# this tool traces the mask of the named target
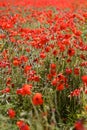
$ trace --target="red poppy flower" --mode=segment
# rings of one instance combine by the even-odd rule
[[[64,90],[64,84],[60,84],[57,86],[57,90],[61,91]]]
[[[30,71],[32,67],[30,65],[26,65],[24,68],[24,72],[27,73]]]
[[[33,79],[34,81],[39,82],[40,81],[40,77],[36,75],[33,77]]]
[[[31,90],[32,86],[31,84],[24,84],[22,88],[21,89],[17,89],[16,93],[18,94],[25,95],[30,95],[31,94]]]
[[[9,93],[10,92],[10,88],[8,87],[7,87],[6,88],[0,91],[2,93]]]
[[[47,75],[47,79],[50,80],[54,77],[53,76],[51,73]]]
[[[15,109],[10,108],[8,111],[8,114],[10,118],[14,118],[16,114],[14,110]]]
[[[6,87],[5,90],[6,93],[9,93],[10,92],[10,88],[8,87]]]
[[[82,81],[87,84],[87,75],[83,75],[85,76],[82,76]]]
[[[16,123],[18,127],[21,127],[24,123],[24,121],[20,120],[18,121],[16,122],[18,123]]]
[[[86,60],[86,59],[85,55],[81,54],[80,57],[81,59]]]
[[[83,127],[83,122],[81,121],[77,121],[74,126],[76,130],[85,130],[84,125]]]
[[[46,56],[47,55],[43,52],[40,53],[40,58],[44,59]]]
[[[67,67],[65,71],[67,75],[68,74],[71,74],[72,73],[72,69],[68,68]]]
[[[26,94],[29,95],[31,94],[31,91],[30,91],[32,87],[32,85],[24,84],[22,88],[25,96]]]
[[[43,100],[42,95],[41,93],[37,93],[33,96],[32,101],[34,105],[42,105],[43,104]]]
[[[53,55],[56,56],[58,54],[58,50],[54,49],[53,51]]]
[[[74,70],[74,74],[77,75],[79,75],[79,68],[75,68]]]
[[[68,51],[68,55],[71,56],[75,55],[75,50],[73,48],[69,48]]]
[[[30,52],[30,49],[28,48],[26,48],[26,52]]]
[[[17,122],[17,126],[18,126],[20,130],[30,130],[30,127],[23,121],[21,120]]]
[[[23,62],[27,62],[28,61],[28,57],[23,55],[23,56],[20,57],[20,61]]]
[[[13,65],[15,66],[19,66],[20,64],[20,63],[18,59],[14,59],[16,60],[13,60]]]
[[[74,33],[76,36],[80,36],[82,34],[81,31],[76,31],[76,29]]]
[[[16,92],[18,94],[25,95],[23,93],[23,89],[21,88],[22,89],[17,89]]]
[[[53,86],[57,86],[59,79],[60,78],[54,78],[51,83]]]
[[[61,73],[57,75],[59,76],[58,77],[60,81],[65,81],[66,80],[65,76]]]
[[[51,48],[50,46],[47,46],[45,49],[46,52],[50,52]]]
[[[59,46],[60,52],[64,52],[65,50],[65,45],[61,44]]]
[[[51,70],[52,69],[56,69],[56,65],[57,64],[53,63],[51,64],[50,65]]]
[[[23,124],[20,128],[20,130],[30,130],[29,126],[27,124]]]
[[[76,89],[70,93],[70,94],[71,97],[75,96],[79,96],[81,91],[79,90],[81,89]]]

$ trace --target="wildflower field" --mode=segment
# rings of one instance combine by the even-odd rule
[[[1,0],[0,3],[0,130],[87,130],[87,0],[70,0],[72,1],[64,0],[55,1],[50,0],[46,1],[47,0],[25,0],[21,1]]]

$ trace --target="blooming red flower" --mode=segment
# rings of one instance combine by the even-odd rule
[[[30,52],[30,49],[28,48],[26,48],[26,52]]]
[[[80,36],[81,35],[81,31],[76,31],[76,29],[74,33],[76,36]]]
[[[20,58],[20,61],[25,62],[29,61],[28,60],[28,57],[24,55],[23,54]]]
[[[66,79],[65,76],[61,73],[59,74],[58,75],[59,80],[65,82]]]
[[[20,63],[19,60],[15,59],[14,61],[13,59],[13,65],[15,66],[19,66]]]
[[[68,55],[71,56],[75,55],[75,50],[73,48],[69,48],[68,51]]]
[[[83,127],[83,122],[81,121],[77,121],[74,126],[76,130],[85,130],[84,125]]]
[[[9,93],[10,92],[10,88],[8,87],[7,87],[6,88],[0,91],[2,93]]]
[[[16,114],[17,113],[13,110],[15,109],[10,108],[8,111],[8,114],[10,118],[14,118]]]
[[[30,130],[29,126],[27,124],[23,124],[20,128],[20,130]]]
[[[81,59],[86,60],[86,59],[85,55],[81,54],[80,57]]]
[[[72,69],[68,68],[67,67],[65,71],[67,75],[68,74],[71,74],[72,73]]]
[[[20,120],[18,121],[16,122],[18,123],[16,123],[18,127],[21,127],[24,123],[24,121]]]
[[[47,46],[45,49],[46,52],[50,52],[51,48],[50,46]]]
[[[64,90],[64,84],[60,83],[62,84],[60,84],[57,86],[57,90],[61,91]]]
[[[59,79],[58,78],[54,78],[51,83],[53,86],[57,86]]]
[[[60,52],[64,52],[65,50],[65,45],[61,44],[59,44],[59,46]]]
[[[34,81],[39,82],[40,81],[40,77],[36,75],[33,77],[33,79]]]
[[[70,94],[71,97],[75,96],[79,96],[81,91],[79,90],[81,89],[76,89],[70,93]]]
[[[17,92],[16,90],[17,94],[26,95],[30,95],[31,94],[31,90],[32,86],[31,84],[24,84],[21,89],[17,89]]]
[[[40,58],[44,59],[46,56],[47,55],[43,52],[40,53]]]
[[[79,75],[79,68],[75,68],[74,70],[74,74],[77,75]]]
[[[82,81],[87,84],[87,75],[83,75],[85,76],[82,76]]]
[[[56,65],[57,64],[53,63],[51,64],[50,65],[51,70],[52,69],[56,69]]]
[[[24,72],[27,73],[31,70],[32,67],[30,65],[26,65],[24,69]]]
[[[31,93],[31,91],[30,91],[32,87],[32,85],[26,84],[24,84],[22,88],[25,95],[27,94],[30,95]]]
[[[17,126],[18,126],[20,130],[30,130],[30,127],[23,121],[21,120],[17,122]]]
[[[34,105],[42,105],[43,104],[43,100],[42,95],[41,93],[37,93],[33,96],[32,101]]]
[[[54,49],[56,50],[53,50],[53,54],[55,57],[58,53],[58,50]]]
[[[51,73],[47,75],[47,79],[50,80],[54,77],[53,76]]]

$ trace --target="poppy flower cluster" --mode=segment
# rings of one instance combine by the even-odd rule
[[[20,130],[40,129],[37,127],[42,125],[43,129],[51,129],[51,124],[53,124],[55,128],[62,122],[69,122],[71,125],[71,118],[73,120],[77,119],[77,111],[80,115],[85,105],[87,93],[87,47],[87,36],[86,32],[87,24],[87,10],[84,4],[84,8],[85,9],[81,8],[81,4],[76,2],[70,10],[65,10],[67,9],[62,10],[58,8],[35,9],[30,7],[24,6],[14,6],[16,7],[10,6],[6,7],[0,10],[0,44],[3,44],[0,49],[0,97],[1,113],[6,113],[7,109],[7,114],[13,123],[17,122],[17,125]],[[81,122],[76,122],[75,127],[78,130],[81,126],[82,130],[84,128]],[[1,110],[4,105],[6,106],[5,110]],[[78,9],[75,7],[79,4]],[[83,103],[82,99],[85,98]],[[42,116],[42,112],[44,116]],[[75,114],[73,117],[73,113]]]

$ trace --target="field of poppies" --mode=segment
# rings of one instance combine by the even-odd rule
[[[71,0],[71,3],[67,0],[63,0],[59,1],[55,0],[53,4],[51,0],[47,3],[40,0],[37,1],[33,0],[30,4],[30,1],[15,1],[15,4],[12,0],[8,2],[3,0],[0,4],[0,129],[3,130],[87,130],[87,0]]]

